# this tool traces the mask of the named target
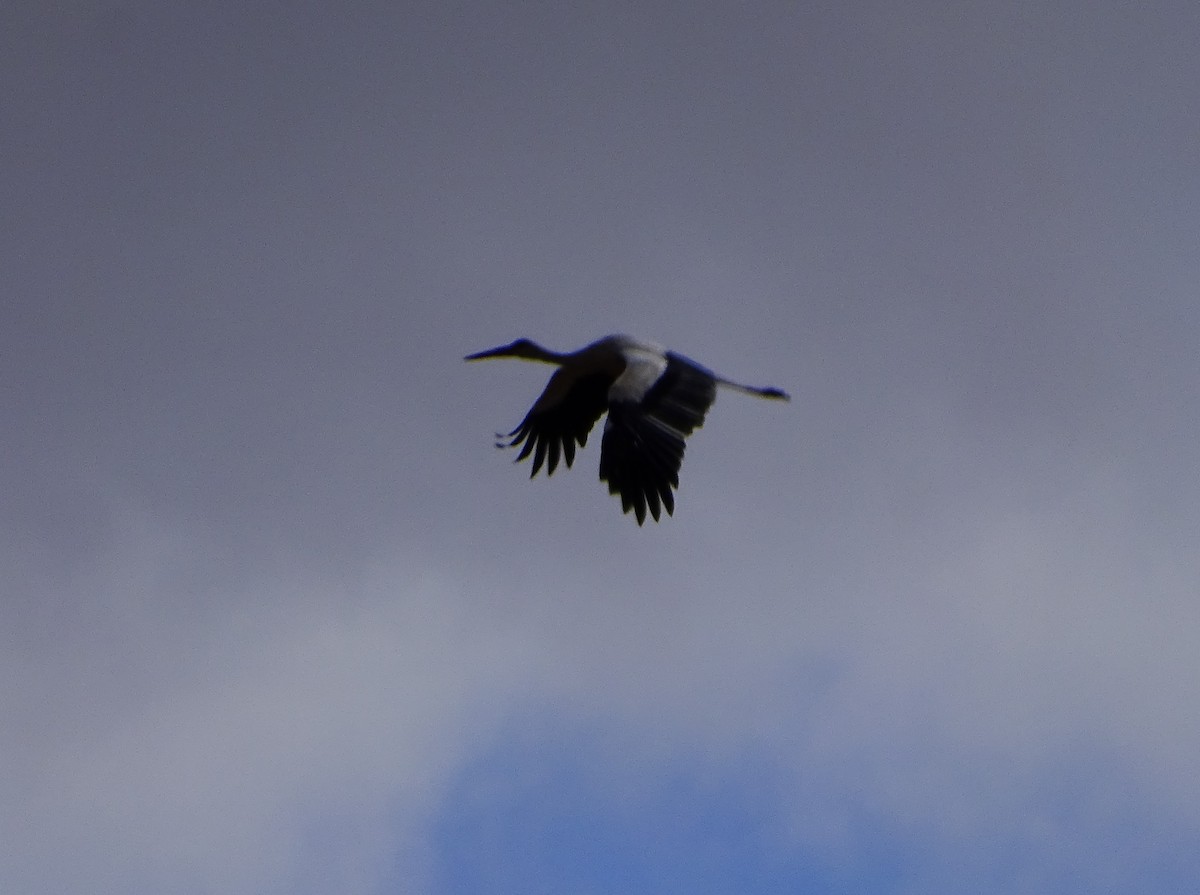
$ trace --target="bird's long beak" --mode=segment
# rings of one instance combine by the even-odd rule
[[[510,350],[511,346],[505,345],[467,355],[464,360],[469,361],[497,357],[504,356]]]

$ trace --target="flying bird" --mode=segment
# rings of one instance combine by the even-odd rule
[[[559,366],[538,399],[518,426],[507,434],[497,434],[497,447],[521,447],[516,463],[532,455],[531,479],[545,464],[547,475],[552,475],[562,457],[568,469],[600,416],[608,412],[602,439],[599,478],[609,486],[609,493],[620,496],[623,512],[633,511],[640,527],[648,513],[658,522],[662,508],[673,515],[674,494],[685,449],[685,438],[701,426],[720,386],[767,399],[790,400],[779,388],[747,386],[724,378],[688,358],[657,345],[622,335],[611,335],[570,353],[553,352],[527,339],[465,356],[466,361],[505,357],[537,361]]]

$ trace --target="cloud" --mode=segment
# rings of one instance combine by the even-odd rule
[[[257,570],[241,580],[178,579],[179,567],[198,567],[179,532],[148,517],[119,519],[120,543],[56,592],[26,593],[25,610],[6,608],[5,692],[7,791],[3,810],[5,837],[16,859],[5,863],[3,887],[13,891],[318,891],[371,886],[418,829],[447,775],[524,677],[520,633],[471,618],[460,593],[420,563],[396,559],[365,570],[356,580],[332,580],[296,565]],[[39,622],[31,605],[57,600],[56,618]]]
[[[77,562],[60,568],[51,555],[18,548],[7,557],[17,587],[3,609],[6,790],[0,823],[14,854],[0,883],[13,890],[371,891],[404,880],[419,892],[432,860],[428,827],[472,765],[526,717],[540,718],[541,750],[572,747],[557,731],[587,728],[608,792],[631,796],[689,768],[717,776],[753,756],[777,775],[777,810],[795,848],[832,866],[859,867],[886,834],[889,849],[912,851],[912,877],[944,891],[954,870],[980,880],[1132,873],[1176,859],[1175,839],[1200,829],[1195,767],[1200,727],[1189,707],[1200,673],[1193,649],[1195,558],[1164,548],[1159,535],[1176,521],[1146,514],[1131,466],[1090,461],[1053,440],[976,475],[988,441],[943,411],[879,432],[887,454],[846,455],[827,469],[841,498],[814,517],[803,490],[722,484],[720,436],[691,456],[688,512],[655,529],[636,529],[610,507],[590,476],[531,483],[501,467],[529,506],[521,524],[470,523],[455,534],[443,518],[432,540],[409,536],[363,560],[336,565],[283,551],[247,560],[222,537],[128,501],[113,501]],[[592,512],[602,520],[583,537],[561,535],[563,514]]]

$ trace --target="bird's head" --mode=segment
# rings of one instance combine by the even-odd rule
[[[539,360],[545,360],[550,353],[529,339],[521,338],[509,344],[467,355],[464,359],[468,361],[492,358],[502,358],[506,357]]]

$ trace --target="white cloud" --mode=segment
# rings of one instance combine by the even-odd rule
[[[0,874],[4,890],[118,892],[199,890],[228,892],[365,890],[420,833],[419,822],[435,802],[439,788],[479,732],[486,731],[525,675],[520,633],[469,615],[461,594],[417,563],[394,561],[367,571],[355,582],[332,581],[299,568],[258,570],[250,580],[209,586],[194,580],[181,592],[164,587],[178,558],[164,525],[155,536],[139,524],[133,541],[120,544],[92,575],[80,575],[58,594],[25,594],[29,600],[56,598],[66,612],[36,632],[30,612],[6,611],[6,640],[23,648],[6,651],[4,678],[12,684],[5,695],[6,753],[10,781],[2,812],[9,859]],[[198,625],[194,600],[212,601],[213,611]],[[87,616],[109,616],[100,623],[72,629]]]
[[[11,891],[370,891],[397,869],[419,892],[430,822],[456,773],[524,710],[609,732],[617,791],[678,757],[720,764],[747,754],[766,756],[791,781],[778,792],[801,846],[853,864],[861,846],[854,818],[864,811],[933,852],[955,853],[978,871],[1016,841],[1044,851],[1028,865],[1033,876],[1111,862],[1140,845],[1136,835],[1114,841],[1105,825],[1131,811],[1198,827],[1200,724],[1190,706],[1200,680],[1200,663],[1190,645],[1199,620],[1190,591],[1197,562],[1161,549],[1118,467],[1077,464],[1058,474],[1069,452],[993,473],[981,484],[960,473],[978,459],[979,445],[950,427],[930,424],[926,440],[907,442],[914,476],[897,484],[886,469],[849,461],[862,493],[850,492],[824,543],[802,518],[747,541],[759,509],[707,490],[698,472],[688,514],[650,531],[617,516],[590,541],[558,538],[556,552],[522,546],[554,537],[552,518],[496,531],[486,520],[464,540],[493,546],[465,564],[414,549],[341,574],[278,558],[244,567],[223,563],[221,549],[177,523],[125,508],[114,513],[106,550],[63,574],[11,556],[20,595],[4,607],[3,700],[6,783],[0,825],[15,859],[0,869],[0,885]],[[920,496],[922,479],[939,494],[916,515],[900,511]]]

